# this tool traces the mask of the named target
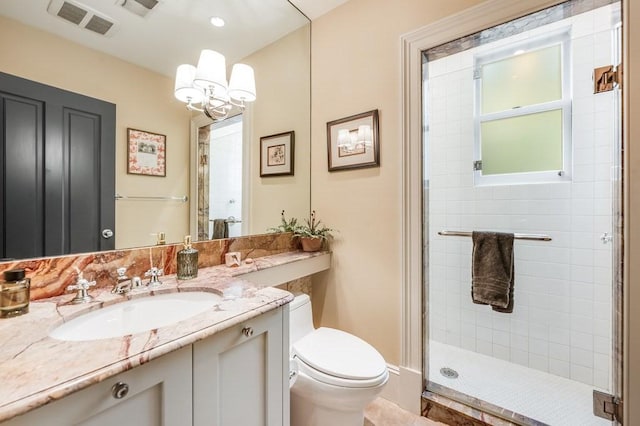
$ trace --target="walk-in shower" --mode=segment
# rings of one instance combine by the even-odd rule
[[[427,390],[521,423],[572,426],[603,425],[611,422],[593,415],[593,390],[614,394],[617,385],[615,357],[617,296],[614,290],[621,250],[620,167],[620,91],[593,80],[594,69],[620,63],[620,2],[573,0],[425,51],[423,68],[424,128],[424,281],[427,304],[425,350],[428,354]],[[512,313],[495,312],[490,306],[474,304],[471,297],[472,231],[515,232],[514,248],[515,266],[514,308]]]

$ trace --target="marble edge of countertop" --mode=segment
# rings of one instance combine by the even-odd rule
[[[25,389],[12,399],[10,393],[0,391],[0,422],[4,421],[66,396],[81,389],[193,343],[290,302],[293,297],[290,293],[271,287],[261,287],[241,278],[244,274],[323,255],[328,252],[316,252],[310,253],[297,251],[282,253],[253,259],[252,263],[243,262],[238,268],[219,265],[200,269],[198,277],[191,280],[178,281],[175,275],[162,277],[163,285],[158,289],[137,291],[125,296],[127,300],[151,295],[184,291],[211,291],[244,305],[222,313],[216,308],[217,315],[211,312],[206,312],[179,322],[183,331],[178,331],[175,325],[123,337],[81,342],[68,342],[58,341],[48,336],[49,329],[89,311],[124,301],[122,295],[112,295],[108,289],[96,289],[94,301],[88,304],[74,305],[68,304],[73,295],[65,295],[31,302],[31,312],[21,317],[0,320],[0,335],[6,336],[0,340],[0,379],[7,378],[1,371],[9,368],[8,376],[25,373],[11,364],[30,349],[39,350],[60,347],[65,350],[86,351],[88,344],[98,347],[107,344],[119,347],[119,351],[126,346],[126,354],[110,354],[112,360],[99,362],[97,367],[88,363],[88,371],[65,379],[52,385],[36,384],[31,391]],[[28,342],[8,343],[25,335],[23,326],[27,327],[33,317],[38,316],[31,328],[36,328],[35,337]],[[8,333],[4,332],[15,324],[19,330]],[[3,388],[11,387],[10,381],[3,380]]]

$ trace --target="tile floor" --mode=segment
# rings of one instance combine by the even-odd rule
[[[378,398],[365,408],[365,417],[364,426],[444,426],[444,423],[436,422],[411,413],[404,410],[395,404],[382,398]]]
[[[552,426],[604,426],[612,424],[604,419],[594,417],[592,411],[592,393],[594,388],[581,383],[459,348],[430,340],[429,380],[436,383],[507,409]],[[439,371],[442,366],[452,368],[460,374],[456,379],[444,378]],[[488,379],[491,385],[487,386]]]

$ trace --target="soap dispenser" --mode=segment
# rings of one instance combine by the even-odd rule
[[[184,237],[184,248],[177,253],[177,279],[191,279],[197,277],[198,267],[198,251],[192,247],[191,236],[189,235]]]

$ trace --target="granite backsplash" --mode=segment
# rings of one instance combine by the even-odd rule
[[[152,266],[163,269],[165,275],[176,274],[176,253],[182,248],[182,244],[171,244],[129,249],[68,255],[1,262],[0,271],[24,267],[27,277],[31,278],[31,300],[37,300],[61,295],[67,292],[67,286],[75,283],[80,273],[88,280],[96,282],[96,287],[110,287],[114,285],[117,274],[116,269],[120,267],[127,267],[127,276],[143,276]],[[298,250],[291,233],[273,233],[242,237],[196,242],[192,246],[199,251],[198,268],[220,265],[225,263],[225,254],[229,252],[240,252],[243,260]]]

